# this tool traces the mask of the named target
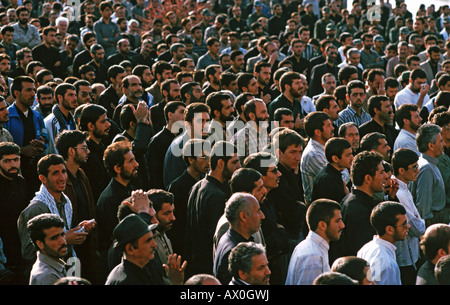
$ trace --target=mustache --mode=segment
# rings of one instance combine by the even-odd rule
[[[65,244],[61,246],[58,250],[59,251],[65,248],[67,249],[68,248],[67,244]]]

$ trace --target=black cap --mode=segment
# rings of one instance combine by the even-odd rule
[[[117,242],[114,245],[115,248],[122,247],[131,242],[152,231],[156,229],[157,224],[151,224],[150,226],[145,223],[142,218],[135,214],[130,214],[123,219],[113,230],[113,235]]]

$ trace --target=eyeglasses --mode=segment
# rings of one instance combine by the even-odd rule
[[[198,156],[199,159],[205,160],[209,160],[211,158],[209,156],[205,155],[201,156]]]
[[[415,171],[419,169],[419,165],[417,164],[407,169],[413,169]]]

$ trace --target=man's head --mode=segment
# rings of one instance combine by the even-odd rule
[[[428,227],[425,232],[422,236],[420,240],[420,247],[427,261],[428,261],[434,264],[442,257],[450,254],[450,227],[448,224],[438,223],[439,224],[434,224]]]
[[[395,117],[397,123],[400,129],[405,129],[411,131],[415,134],[421,125],[422,119],[419,113],[418,106],[415,104],[403,104],[396,110]]]
[[[309,230],[314,232],[318,234],[326,240],[327,242],[339,240],[341,233],[345,226],[342,220],[341,210],[340,205],[336,202],[332,200],[326,199],[318,199],[309,206],[306,214],[306,218]]]
[[[223,181],[229,181],[235,171],[241,167],[239,159],[237,153],[237,147],[229,142],[223,141],[218,141],[213,145],[211,152],[210,163],[210,167],[211,171],[216,173]]]
[[[282,107],[279,108],[274,111],[274,123],[276,127],[286,127],[292,129],[294,129],[294,120],[293,113],[290,109]]]
[[[205,100],[205,95],[199,83],[197,82],[188,82],[181,85],[180,90],[181,100],[188,105],[192,103],[199,102],[204,102]]]
[[[324,144],[324,143],[334,135],[333,132],[334,128],[330,119],[329,115],[322,111],[315,111],[317,112],[312,112],[308,114],[305,118],[305,131],[308,137]]]
[[[222,123],[225,123],[233,120],[233,116],[234,110],[232,101],[229,94],[222,91],[218,91],[212,93],[208,95],[206,99],[206,103],[210,108],[214,119]]]
[[[149,226],[136,214],[130,214],[121,220],[117,226],[113,229],[113,235],[116,241],[114,244],[114,248],[121,250],[124,254],[126,259],[142,268],[155,257],[155,253],[157,245],[154,239],[157,224],[153,224]]]
[[[148,193],[148,198],[153,204],[153,206],[156,212],[156,218],[159,222],[157,230],[161,233],[167,232],[171,229],[173,224],[176,219],[174,214],[175,212],[174,199],[174,195],[167,191],[159,189],[151,189]]]
[[[336,87],[336,77],[331,73],[327,73],[323,75],[321,81],[323,82],[321,83],[325,93],[330,95],[333,94]]]
[[[347,97],[346,95],[347,100],[349,100],[351,107],[355,109],[360,109],[362,106],[366,96],[366,92],[364,83],[362,81],[358,80],[352,80],[354,81],[350,81],[347,85]]]
[[[92,66],[87,64],[83,64],[79,69],[80,79],[88,81],[90,84],[94,84],[96,76],[95,68]]]
[[[420,153],[426,154],[434,158],[437,158],[443,154],[444,145],[440,127],[437,125],[428,123],[421,126],[417,131],[416,137],[416,141],[417,147]]]
[[[271,154],[267,152],[260,152],[251,154],[244,160],[243,165],[244,168],[250,168],[255,170],[259,172],[265,188],[266,188],[267,192],[278,187],[281,175],[280,171],[278,170],[276,158]]]
[[[50,86],[44,85],[39,87],[38,88],[36,92],[36,97],[40,106],[42,112],[45,113],[50,113],[53,106],[53,94],[54,94],[53,90]]]
[[[264,62],[257,62],[255,65],[254,70],[254,74],[257,80],[258,84],[262,87],[268,86],[270,84],[271,76],[271,67],[270,63]]]
[[[294,170],[298,169],[303,151],[303,150],[306,145],[306,141],[295,130],[286,129],[279,132],[274,136],[273,140],[273,144],[277,157],[278,161],[285,167],[289,170]]]
[[[416,94],[420,92],[421,86],[425,85],[427,83],[427,79],[425,71],[420,68],[418,68],[411,71],[411,72],[409,80],[409,86],[410,90]]]
[[[37,168],[39,179],[49,192],[53,195],[61,194],[65,189],[68,176],[67,175],[67,171],[63,157],[59,155],[54,154],[50,154],[44,156],[38,161]]]
[[[281,91],[283,94],[293,98],[300,98],[302,95],[303,86],[300,73],[292,71],[283,74],[280,79],[279,83]]]
[[[263,202],[267,194],[267,190],[264,186],[264,183],[262,179],[262,175],[256,170],[251,168],[240,168],[233,173],[230,182],[231,193],[243,192],[252,194],[258,201],[259,203]]]
[[[111,144],[107,147],[104,153],[103,159],[105,167],[107,171],[111,177],[125,181],[130,181],[137,176],[137,169],[139,165],[136,161],[136,159],[132,151],[131,144],[127,141],[119,141]]]
[[[271,272],[269,268],[265,248],[260,244],[252,242],[243,242],[234,247],[230,253],[228,269],[232,277],[239,279],[251,285],[268,285],[269,283]]]
[[[339,127],[338,136],[347,140],[350,142],[352,149],[354,153],[358,150],[360,142],[359,130],[357,125],[353,122],[348,122],[343,124]]]
[[[349,141],[343,138],[339,138],[335,137],[337,138],[332,138],[327,141],[325,145],[325,154],[327,161],[339,170],[350,169],[351,165],[353,161],[353,151],[351,145]]]
[[[27,222],[27,229],[29,233],[31,241],[39,252],[51,258],[56,260],[64,258],[68,253],[68,249],[64,229],[64,222],[62,218],[56,214],[44,213],[34,217]]]
[[[30,13],[29,12],[27,8],[23,6],[20,6],[16,8],[15,12],[18,20],[21,25],[24,26],[28,23]]]
[[[93,44],[90,48],[90,52],[91,56],[96,63],[99,64],[103,63],[104,58],[105,54],[104,48],[99,44]]]
[[[316,101],[316,111],[321,111],[329,115],[330,119],[332,122],[336,121],[339,117],[339,113],[340,109],[335,96],[326,94],[319,97]]]
[[[350,171],[352,181],[355,187],[364,187],[368,189],[372,193],[376,192],[380,192],[384,190],[384,185],[388,176],[386,173],[382,164],[383,159],[382,155],[376,152],[370,151],[364,151],[358,154],[357,154],[353,161]]]
[[[240,73],[237,79],[238,88],[241,93],[248,92],[249,92],[254,95],[258,95],[258,85],[256,77],[251,73]]]
[[[338,258],[334,261],[331,267],[331,272],[338,272],[344,274],[357,281],[361,285],[374,285],[374,281],[369,280],[371,277],[370,264],[364,259],[354,256],[346,256]]]
[[[206,174],[210,169],[210,157],[211,149],[210,145],[206,140],[200,139],[191,139],[186,142],[183,148],[183,158],[187,166],[191,170],[196,173]]]
[[[366,134],[361,140],[361,149],[365,151],[374,151],[380,153],[383,157],[385,161],[389,161],[390,159],[391,148],[388,144],[386,139],[386,135],[378,132],[371,132],[373,133]]]
[[[11,68],[11,60],[10,56],[5,53],[1,53],[0,56],[0,72],[2,76],[6,77],[9,75]]]
[[[77,95],[76,88],[72,84],[66,83],[61,83],[63,84],[58,85],[55,90],[55,96],[56,100],[59,105],[60,109],[62,108],[68,111],[74,110],[78,105],[77,104]]]
[[[339,82],[343,84],[343,85],[347,85],[350,81],[359,79],[358,78],[358,69],[353,65],[348,65],[339,69],[338,76]]]
[[[168,79],[164,81],[163,81],[161,85],[161,92],[164,97],[166,102],[175,101],[181,101],[181,91],[179,83],[174,79]]]
[[[86,163],[90,152],[86,142],[87,136],[86,134],[78,130],[65,130],[58,134],[55,140],[55,146],[57,149],[59,154],[63,157],[66,162],[69,161],[73,162],[79,166]]]
[[[406,216],[406,210],[403,205],[397,202],[385,201],[375,206],[371,213],[370,220],[371,224],[377,233],[379,237],[392,243],[393,244],[397,241],[404,240],[407,236],[410,226],[408,223]]]
[[[222,72],[223,71],[221,66],[219,65],[209,65],[205,70],[205,76],[206,78],[210,83],[215,85],[218,86],[220,85],[220,76]]]
[[[79,80],[74,83],[74,84],[77,94],[77,104],[80,105],[84,104],[88,104],[92,102],[93,94],[91,85],[88,81],[84,80]]]
[[[16,144],[12,142],[0,142],[0,175],[9,180],[11,180],[19,175],[20,169],[20,147]]]
[[[252,194],[241,192],[234,193],[226,202],[224,214],[231,228],[241,234],[244,238],[249,239],[254,234],[260,230],[262,220],[266,218],[265,217],[260,207],[258,200]],[[250,168],[245,170],[251,170]]]
[[[214,55],[214,56],[218,56],[220,53],[220,42],[218,38],[214,37],[209,37],[206,42],[207,46],[208,52]]]
[[[368,110],[370,115],[378,122],[385,124],[392,125],[394,117],[393,108],[388,97],[384,95],[374,95],[369,98],[368,103]]]
[[[143,93],[142,86],[142,82],[140,78],[135,75],[128,75],[122,79],[122,90],[126,97],[134,102],[137,102],[142,95]]]
[[[414,181],[418,178],[419,168],[417,162],[419,158],[416,152],[410,149],[404,148],[398,148],[394,153],[392,157],[392,166],[393,174],[397,177],[403,181]]]
[[[89,137],[99,140],[108,135],[110,128],[111,124],[108,120],[106,108],[96,104],[88,104],[83,109],[80,116],[80,130],[84,131],[89,133]]]
[[[35,81],[31,77],[25,76],[19,76],[14,79],[11,87],[11,91],[17,102],[21,104],[22,106],[27,108],[32,106],[34,102],[35,98]]]
[[[0,97],[0,124],[7,123],[9,120],[9,116],[8,105],[3,97]]]
[[[206,125],[210,120],[210,113],[211,111],[209,106],[204,103],[200,102],[190,103],[186,108],[185,115],[184,119],[189,129],[191,134],[191,138],[206,138],[208,135]]]

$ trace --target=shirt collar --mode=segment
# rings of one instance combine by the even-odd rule
[[[377,244],[386,248],[390,251],[391,251],[394,257],[395,257],[395,251],[397,248],[395,245],[387,241],[380,238],[380,237],[376,235],[373,237],[373,241]]]
[[[57,261],[38,251],[38,260],[48,265],[56,270],[61,273],[63,273],[65,269],[66,265],[64,261],[62,259],[58,259],[58,261]]]
[[[430,163],[436,166],[438,165],[439,160],[436,158],[434,158],[424,153],[421,153],[421,157],[422,157]]]
[[[326,251],[328,251],[330,246],[329,247],[329,243],[322,237],[316,233],[310,230],[306,238],[309,239],[310,239],[318,244],[322,248]]]

